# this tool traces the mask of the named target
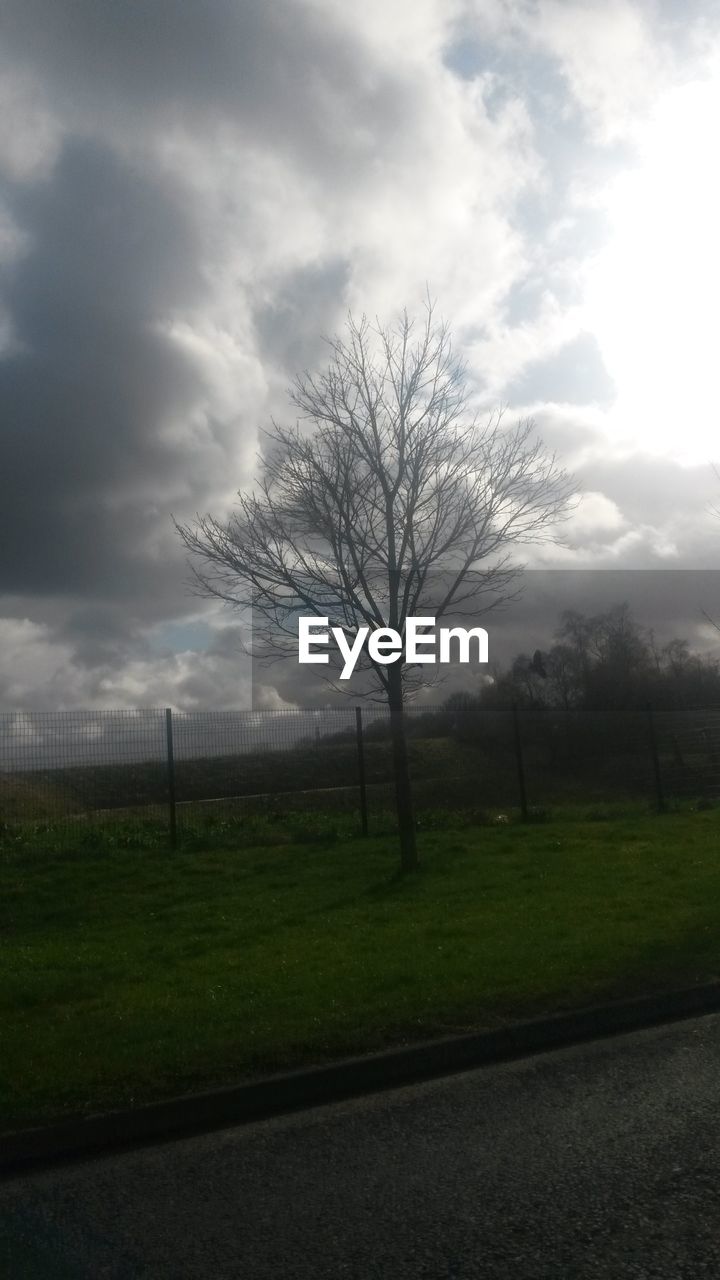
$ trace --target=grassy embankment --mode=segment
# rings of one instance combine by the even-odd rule
[[[3,976],[0,982],[0,1127],[8,1130],[73,1112],[113,1108],[428,1036],[715,977],[720,969],[720,811],[694,813],[504,825],[420,833],[421,872],[402,880],[396,879],[397,847],[390,836],[336,843],[170,852],[163,849],[71,853],[6,852],[0,861],[0,929],[3,945]]]

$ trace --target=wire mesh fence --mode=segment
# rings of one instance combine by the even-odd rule
[[[157,710],[91,711],[0,713],[0,820],[67,818],[121,806],[145,806],[165,803],[166,764],[165,713]]]
[[[177,713],[166,710],[0,713],[0,847],[33,845],[62,848],[96,844],[101,833],[109,844],[171,843],[225,832],[236,839],[241,829],[258,840],[269,823],[295,822],[295,834],[318,832],[311,820],[343,814],[349,829],[367,830],[392,811],[394,783],[389,713],[382,707]],[[486,709],[471,700],[450,709],[407,708],[406,725],[415,805],[419,815],[432,810],[465,811],[478,817],[494,811],[515,811],[527,820],[549,806],[635,800],[660,810],[678,800],[707,804],[720,797],[720,708],[704,708],[654,713],[651,708],[593,713],[544,707]]]

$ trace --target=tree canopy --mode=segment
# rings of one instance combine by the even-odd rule
[[[274,424],[265,434],[265,450],[254,491],[239,494],[237,508],[228,519],[208,515],[177,529],[193,559],[196,590],[238,606],[253,602],[253,655],[262,659],[297,655],[299,614],[324,618],[352,638],[361,626],[403,632],[408,616],[478,615],[511,596],[522,565],[512,558],[515,546],[557,537],[556,526],[566,513],[573,488],[570,477],[535,436],[533,423],[525,420],[507,428],[501,413],[482,417],[474,411],[466,364],[455,354],[448,325],[436,321],[431,303],[420,326],[405,312],[389,327],[348,319],[345,335],[328,341],[330,359],[325,371],[297,376],[289,397],[298,415],[294,428]],[[411,685],[437,677],[437,668],[412,669],[402,659],[386,664],[363,651],[363,665],[389,707],[393,731],[396,789],[404,865],[415,865],[414,840],[402,703]],[[334,684],[335,689],[358,696],[358,689]]]

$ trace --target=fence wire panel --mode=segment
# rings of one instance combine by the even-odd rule
[[[175,843],[179,837],[201,839],[229,813],[234,821],[224,829],[229,840],[249,817],[280,823],[302,813],[301,834],[309,820],[342,811],[380,829],[394,808],[394,774],[390,716],[381,703],[361,707],[362,773],[356,708],[170,713],[163,710],[0,713],[0,847],[91,845],[101,825],[109,844]],[[592,712],[542,707],[486,707],[462,696],[443,709],[409,705],[405,716],[415,810],[464,811],[481,819],[510,809],[531,817],[533,809],[574,804],[593,806],[629,799],[658,807],[677,801],[695,803],[720,801],[720,709],[649,710]]]
[[[455,706],[435,712],[413,708],[408,717],[411,770],[420,804],[474,809],[491,816],[492,812],[509,808],[530,811],[551,805],[584,804],[632,800],[653,804],[657,802],[657,782],[653,752],[652,723],[646,711],[592,712],[540,707],[484,707],[460,700]],[[660,768],[667,763],[663,755]]]
[[[0,713],[0,825],[5,835],[24,835],[14,829],[36,823],[61,842],[87,829],[88,822],[157,816],[158,807],[167,805],[167,766],[164,712],[157,710],[132,710],[124,711],[89,711]]]
[[[666,799],[714,799],[720,796],[720,709],[698,709],[659,713],[653,716],[657,746],[661,783]]]
[[[173,715],[173,734],[178,822],[205,809],[252,811],[306,806],[308,794],[315,803],[332,793],[348,793],[348,801],[357,805],[358,761],[354,707],[333,710],[308,710],[197,712]]]
[[[479,818],[494,810],[518,806],[518,776],[511,709],[485,711],[480,717],[461,707],[448,711],[411,706],[408,710],[407,721],[410,772],[417,811],[437,809],[460,809],[474,811]]]
[[[651,731],[647,713],[643,711],[601,712],[549,711],[542,709],[520,713],[520,732],[528,798],[531,805],[637,800],[652,803],[654,798],[654,781]]]

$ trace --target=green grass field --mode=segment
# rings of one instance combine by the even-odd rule
[[[411,1040],[715,977],[720,970],[720,810],[706,812],[561,820],[420,832],[421,871],[400,881],[396,876],[397,846],[393,837],[208,850],[122,849],[55,854],[22,850],[5,852],[0,861],[0,929],[4,954],[0,987],[0,1126],[6,1130],[68,1114],[113,1108]]]

